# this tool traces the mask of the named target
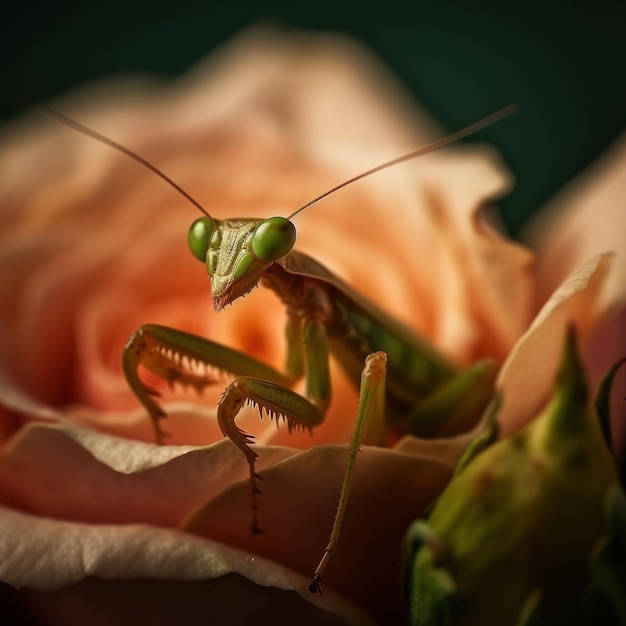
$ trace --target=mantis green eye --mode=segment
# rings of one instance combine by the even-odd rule
[[[188,232],[188,244],[194,256],[201,261],[205,262],[211,236],[215,228],[215,224],[209,217],[201,217],[193,222]]]
[[[252,237],[252,250],[258,259],[266,263],[273,262],[286,255],[292,248],[296,239],[296,229],[292,222],[286,218],[282,217],[274,217],[263,220],[256,228]]]

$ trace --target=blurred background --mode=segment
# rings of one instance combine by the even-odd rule
[[[10,16],[6,12],[0,46],[2,60],[0,122],[7,122],[24,108],[25,103],[58,96],[86,82],[122,74],[147,74],[164,78],[175,77],[244,28],[261,21],[275,21],[287,27],[344,33],[353,37],[377,53],[404,84],[449,130],[456,130],[508,104],[517,103],[522,109],[515,118],[481,132],[480,139],[495,142],[516,175],[516,190],[500,203],[505,224],[513,235],[552,194],[595,159],[626,128],[626,4],[623,0],[512,2],[489,0],[467,3],[460,0],[409,4],[392,0],[369,7],[361,2],[313,2],[221,3],[153,0],[150,4],[118,0],[96,3],[65,0],[61,3],[13,3]]]

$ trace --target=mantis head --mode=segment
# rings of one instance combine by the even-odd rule
[[[205,216],[194,221],[189,229],[188,238],[189,247],[196,258],[206,263],[211,282],[211,289],[215,311],[219,311],[239,297],[248,293],[259,281],[265,272],[273,263],[286,255],[293,248],[296,238],[296,228],[289,218],[281,217],[272,217],[264,219],[248,219],[218,220]]]
[[[515,112],[516,106],[509,106],[465,128],[426,146],[376,166],[349,179],[324,192],[298,208],[287,217],[274,217],[263,219],[214,220],[196,199],[155,166],[131,150],[111,139],[43,105],[33,105],[36,109],[81,133],[111,147],[136,161],[156,174],[199,209],[204,216],[193,222],[188,235],[189,246],[196,257],[206,263],[211,280],[211,290],[216,311],[249,292],[258,282],[271,265],[289,253],[296,241],[296,229],[291,220],[307,208],[340,189],[374,173],[395,165],[432,152],[470,135]]]

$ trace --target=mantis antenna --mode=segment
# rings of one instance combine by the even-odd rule
[[[165,181],[202,212],[206,216],[211,218],[210,214],[203,208],[201,204],[179,185],[163,172],[154,165],[128,148],[84,125],[44,105],[38,104],[32,104],[33,108],[53,118],[71,128],[100,142],[109,146],[133,159],[153,172]]]
[[[393,159],[359,174],[343,182],[319,195],[298,208],[286,218],[290,220],[312,205],[350,184],[377,172],[395,165],[424,155],[437,150],[468,136],[515,113],[519,108],[515,105],[510,105],[460,130],[426,146]],[[154,165],[128,148],[84,125],[44,105],[34,103],[33,108],[53,118],[71,128],[100,142],[126,155],[144,166],[160,177],[202,212],[207,217],[212,218],[205,208],[179,185]]]
[[[510,105],[458,131],[424,147],[388,161],[351,178],[330,189],[304,204],[293,212],[286,218],[290,220],[310,206],[333,193],[354,182],[377,172],[392,166],[424,155],[437,150],[468,136],[472,135],[482,129],[495,123],[500,120],[517,112],[518,108],[516,105]]]

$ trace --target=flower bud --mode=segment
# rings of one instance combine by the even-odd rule
[[[485,449],[457,473],[434,507],[428,522],[418,521],[409,530],[406,584],[412,625],[454,624],[459,626],[579,623],[580,613],[578,602],[589,580],[591,551],[606,532],[605,502],[609,491],[618,481],[614,462],[606,446],[597,417],[590,405],[574,332],[568,334],[552,400],[540,415],[522,431]]]

